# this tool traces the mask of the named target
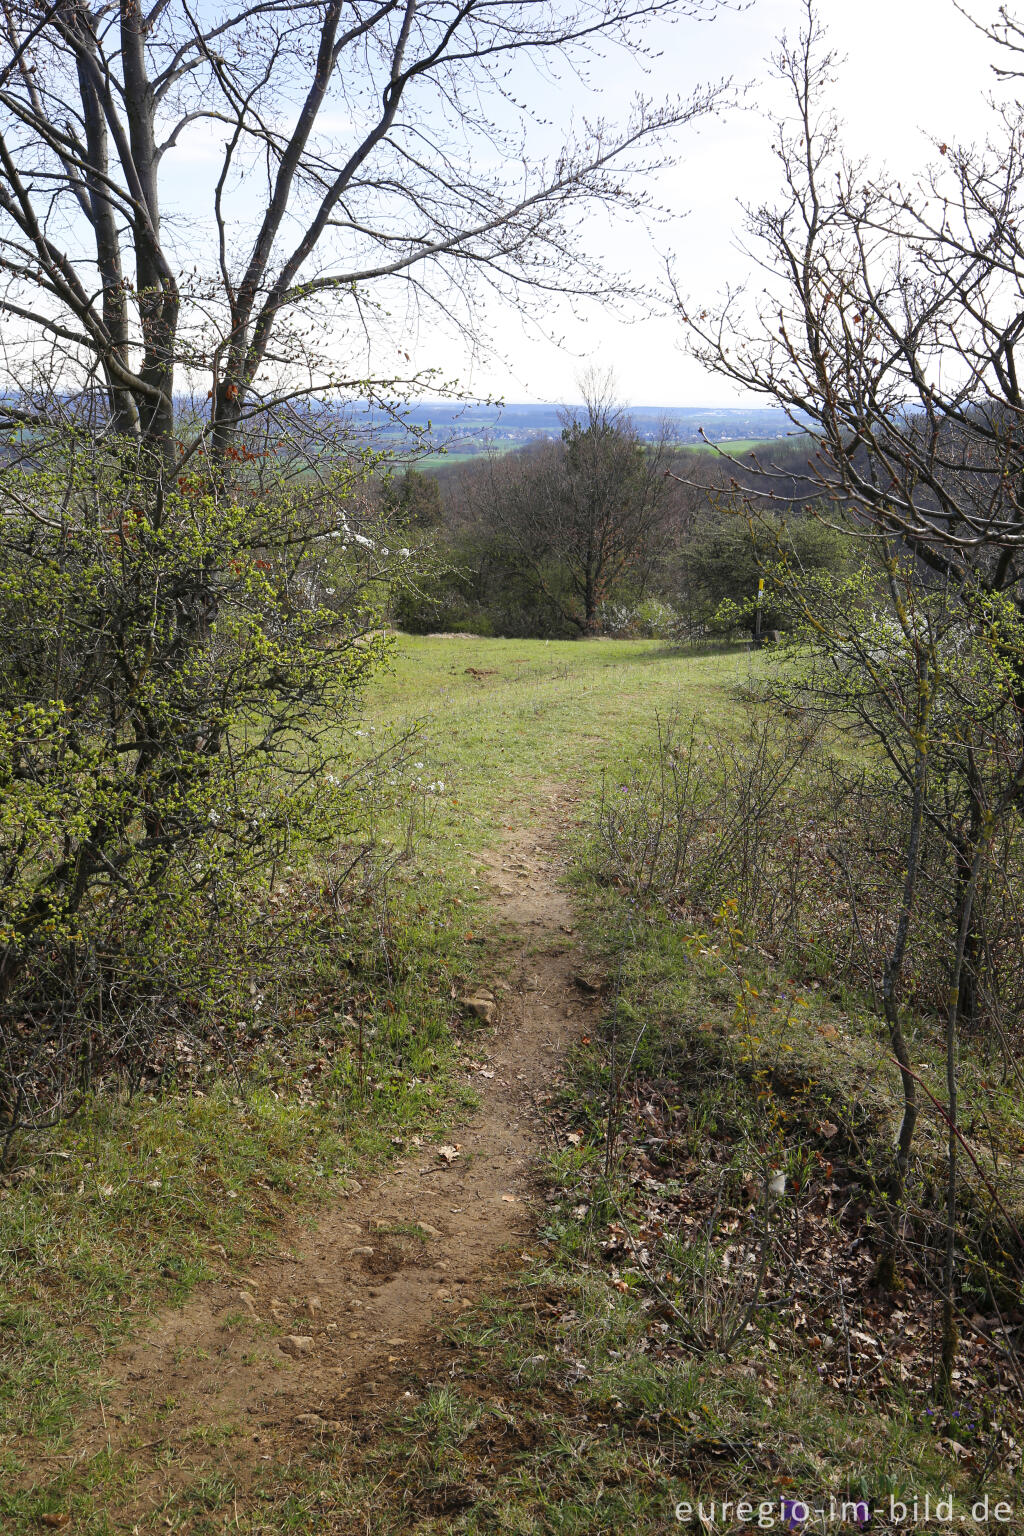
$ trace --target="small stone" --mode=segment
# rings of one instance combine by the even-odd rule
[[[421,1220],[416,1223],[417,1230],[421,1233],[432,1239],[440,1239],[442,1235],[439,1229],[427,1222]]]
[[[337,1432],[341,1430],[341,1421],[334,1419],[325,1419],[315,1413],[305,1413],[297,1416],[296,1423],[321,1432]]]
[[[462,1006],[486,1024],[490,1024],[494,1021],[495,1013],[495,1003],[493,997],[487,997],[479,994],[469,997],[462,998]]]
[[[280,1342],[280,1348],[285,1353],[297,1357],[301,1357],[311,1354],[314,1348],[314,1339],[309,1336],[290,1335]]]

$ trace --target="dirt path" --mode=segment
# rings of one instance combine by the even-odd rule
[[[553,797],[551,818],[510,833],[500,848],[482,860],[489,868],[496,914],[518,941],[519,954],[508,992],[498,991],[494,1029],[477,1037],[470,1077],[481,1105],[452,1135],[459,1154],[449,1163],[430,1145],[398,1163],[385,1177],[338,1200],[313,1233],[299,1229],[284,1233],[279,1255],[251,1266],[243,1280],[204,1287],[186,1306],[160,1315],[144,1335],[110,1356],[102,1411],[85,1428],[75,1452],[81,1462],[106,1451],[135,1464],[136,1494],[119,1518],[142,1529],[175,1488],[211,1473],[229,1477],[239,1491],[290,1442],[331,1433],[358,1401],[382,1405],[399,1397],[411,1365],[426,1358],[438,1325],[469,1304],[476,1288],[494,1273],[502,1251],[533,1228],[533,1169],[545,1139],[540,1110],[569,1039],[584,1028],[595,1004],[573,980],[578,964],[568,900],[560,884],[559,829],[567,804]]]

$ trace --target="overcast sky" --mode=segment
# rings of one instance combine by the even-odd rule
[[[770,98],[764,63],[779,33],[800,27],[799,0],[755,0],[744,13],[723,13],[710,25],[681,24],[664,32],[664,51],[647,86],[654,94],[688,90],[694,83],[726,74],[757,82],[747,109],[680,135],[678,165],[658,176],[653,195],[680,214],[654,230],[648,243],[616,235],[595,220],[591,237],[615,263],[657,267],[661,250],[673,249],[685,290],[692,297],[712,299],[725,280],[741,281],[750,265],[737,248],[741,201],[757,202],[771,196],[778,177],[763,109]],[[906,176],[929,159],[931,135],[952,141],[985,136],[987,95],[998,88],[991,71],[994,50],[958,12],[951,0],[821,0],[820,10],[838,51],[846,57],[834,97],[851,151],[864,153]],[[489,316],[499,356],[471,360],[462,344],[444,341],[435,333],[420,338],[417,358],[437,364],[476,390],[514,400],[573,400],[579,397],[575,380],[588,361],[614,367],[621,397],[632,404],[695,405],[741,403],[726,383],[706,374],[680,350],[678,332],[664,317],[627,324],[590,307],[575,313],[565,304],[554,326],[561,334],[557,343],[545,339],[517,312],[492,310]],[[603,72],[599,108],[606,116],[625,115],[632,91],[643,81],[620,64]],[[573,109],[593,113],[596,104],[581,91]],[[996,9],[995,0],[984,1],[977,14],[987,20]]]

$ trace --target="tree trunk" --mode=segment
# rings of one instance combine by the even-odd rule
[[[969,756],[967,780],[970,799],[967,837],[953,839],[956,874],[954,917],[956,933],[966,922],[966,930],[958,989],[957,1028],[971,1034],[977,1028],[980,973],[983,953],[983,934],[972,870],[975,851],[979,844],[983,819],[983,808],[973,752]]]
[[[883,1005],[892,1048],[900,1073],[903,1096],[903,1110],[890,1186],[891,1205],[888,1240],[878,1263],[878,1282],[889,1289],[896,1285],[899,1218],[904,1198],[912,1144],[918,1115],[917,1088],[900,1018],[899,993],[910,923],[915,901],[927,774],[927,759],[920,751],[916,760],[903,886],[895,936],[883,975]]]
[[[943,1282],[943,1303],[938,1386],[941,1395],[948,1398],[951,1394],[958,1335],[956,1324],[956,1254],[958,1127],[957,1028],[959,1014],[959,992],[979,875],[984,856],[983,826],[974,850],[958,928],[946,1018],[947,1134],[947,1162],[946,1235]]]
[[[124,77],[124,100],[135,185],[136,210],[133,221],[137,295],[142,326],[143,356],[140,377],[145,387],[140,406],[143,439],[151,461],[151,474],[174,473],[174,365],[179,309],[178,287],[161,248],[158,166],[155,126],[156,103],[147,70],[145,24],[141,7],[132,0],[120,0],[120,30]]]

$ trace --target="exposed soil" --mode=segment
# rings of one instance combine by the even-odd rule
[[[549,819],[511,831],[499,849],[486,856],[496,912],[520,946],[508,991],[498,991],[493,1029],[474,1035],[474,1066],[466,1074],[480,1094],[480,1107],[452,1133],[452,1162],[426,1144],[371,1185],[355,1185],[326,1212],[314,1233],[297,1226],[283,1233],[278,1254],[250,1266],[243,1278],[203,1288],[183,1307],[160,1314],[139,1338],[120,1347],[106,1363],[103,1405],[83,1426],[73,1454],[81,1462],[106,1449],[137,1464],[137,1500],[110,1519],[145,1530],[147,1516],[176,1487],[202,1472],[228,1474],[239,1490],[290,1441],[330,1433],[360,1405],[380,1407],[400,1396],[418,1366],[427,1369],[438,1326],[471,1304],[474,1294],[503,1267],[534,1224],[534,1169],[545,1138],[542,1109],[568,1041],[584,1029],[596,1005],[578,971],[570,906],[560,883],[559,827],[568,806],[556,795]]]

